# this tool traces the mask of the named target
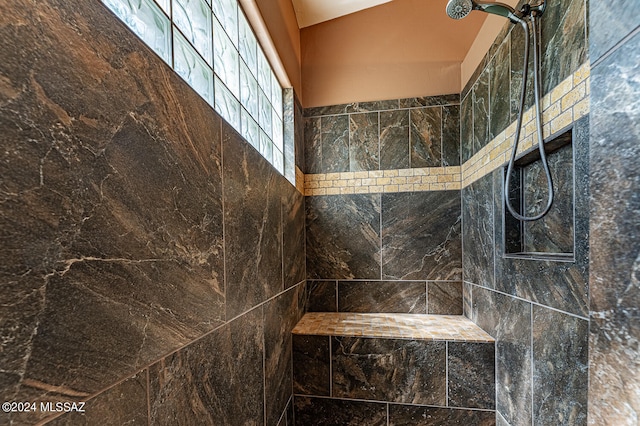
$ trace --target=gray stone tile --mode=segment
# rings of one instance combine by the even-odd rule
[[[425,108],[410,109],[410,164],[412,168],[429,167],[438,167],[442,165],[442,107],[429,107]]]
[[[491,409],[495,409],[495,388],[496,382],[495,359],[495,344],[480,343],[448,342],[448,356],[447,360],[448,370],[448,406],[457,407]]]
[[[293,393],[298,394],[324,396],[331,396],[331,383],[330,336],[297,335],[293,334]]]
[[[463,315],[463,291],[461,282],[445,281],[440,282],[436,281],[431,281],[427,283],[427,297],[428,305],[427,314]]]
[[[459,191],[439,191],[435,192],[425,192],[386,194],[382,195],[382,239],[383,279],[419,280],[456,280],[461,278],[461,239],[460,230],[461,224],[460,195]]]
[[[381,203],[379,194],[351,195],[307,197],[306,206],[307,272],[309,279],[380,279],[380,217]]]
[[[332,395],[337,397],[406,403],[440,405],[446,405],[446,355],[445,342],[370,338],[334,337],[332,339]]]
[[[533,361],[534,365],[533,412],[533,425],[565,424],[578,425],[587,425],[588,381],[588,321],[542,307],[533,306]]]
[[[413,282],[409,281],[378,281],[372,282],[364,281],[339,281],[338,286],[338,312],[377,313],[407,313],[426,314],[426,284],[422,281]]]
[[[409,110],[401,110],[397,111],[392,111],[380,112],[380,169],[384,170],[391,169],[409,168]]]
[[[356,401],[322,398],[315,398],[296,396],[294,400],[294,409],[295,421],[297,425],[314,426],[358,426],[362,425],[373,426],[385,426],[387,423],[387,405],[382,403]]]
[[[379,115],[376,111],[372,113],[349,114],[349,171],[360,171],[377,170],[380,168]]]

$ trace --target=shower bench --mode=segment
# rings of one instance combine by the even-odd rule
[[[293,330],[293,381],[295,424],[303,425],[356,424],[439,424],[492,425],[495,419],[495,340],[466,317],[454,315],[313,312],[305,314]],[[403,423],[407,416],[411,417],[411,423]]]

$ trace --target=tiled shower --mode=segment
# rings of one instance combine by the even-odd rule
[[[542,21],[543,120],[545,137],[570,134],[570,140],[550,156],[559,200],[547,219],[523,228],[503,213],[503,167],[514,126],[522,41],[520,29],[506,25],[461,93],[303,109],[291,90],[285,91],[284,138],[295,138],[296,165],[306,178],[296,189],[157,56],[150,51],[98,1],[52,0],[34,3],[22,0],[0,5],[0,134],[1,302],[0,388],[3,401],[86,401],[83,413],[42,411],[0,413],[1,424],[46,424],[402,425],[632,425],[640,408],[638,328],[638,196],[639,115],[637,2],[550,1]],[[522,167],[519,184],[525,195],[543,182],[535,161]],[[525,129],[524,152],[532,146],[531,132]],[[624,3],[626,14],[613,13]]]

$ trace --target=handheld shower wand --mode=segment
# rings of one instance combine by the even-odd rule
[[[504,200],[507,208],[514,217],[521,221],[535,221],[545,216],[549,211],[552,205],[554,197],[553,184],[545,151],[542,131],[540,101],[540,86],[538,48],[536,17],[541,16],[544,11],[546,4],[544,0],[540,4],[533,6],[525,3],[520,14],[508,5],[500,3],[478,3],[473,0],[449,0],[446,9],[447,15],[453,19],[461,19],[465,17],[473,10],[477,10],[505,17],[523,27],[525,38],[524,61],[523,70],[522,87],[519,105],[519,110],[511,156],[509,162],[505,179]],[[522,215],[515,211],[508,196],[511,176],[517,153],[523,117],[527,80],[529,49],[529,29],[524,17],[530,16],[532,26],[534,50],[534,79],[535,117],[541,163],[547,179],[548,189],[548,197],[546,206],[541,212],[534,216]]]
[[[516,11],[508,5],[500,3],[478,3],[472,0],[450,0],[446,7],[446,12],[449,17],[459,20],[465,17],[473,10],[477,10],[492,14],[494,14],[508,18],[514,23],[518,23],[522,21],[521,17],[517,15]]]

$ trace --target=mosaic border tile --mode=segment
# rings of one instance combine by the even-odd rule
[[[461,166],[436,167],[333,173],[305,174],[296,169],[296,186],[300,192],[307,196],[409,192],[449,190],[458,190],[468,186],[472,183],[507,163],[510,153],[516,126],[515,120],[504,130],[471,158]],[[590,90],[590,64],[586,63],[542,98],[542,107],[543,137],[547,138],[588,114],[590,110],[589,100]],[[519,154],[531,149],[536,142],[536,128],[533,106],[524,113]]]

